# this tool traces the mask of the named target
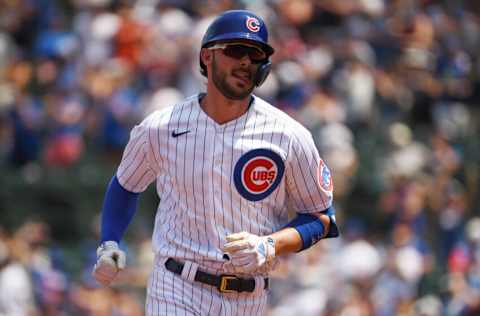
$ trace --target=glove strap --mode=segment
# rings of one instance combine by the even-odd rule
[[[267,247],[266,251],[267,257],[266,255],[267,261],[270,261],[274,259],[275,257],[275,249],[276,243],[275,239],[269,236],[267,236],[265,240],[266,242],[266,247]]]
[[[115,241],[106,241],[101,243],[97,250],[97,256],[98,256],[105,251],[110,250],[118,250],[119,248],[119,246],[117,242]]]

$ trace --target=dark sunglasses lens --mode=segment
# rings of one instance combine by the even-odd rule
[[[266,57],[264,53],[258,49],[252,47],[241,45],[228,45],[224,50],[224,54],[230,57],[234,58],[239,59],[248,54],[249,58],[253,61],[256,62],[263,61]]]

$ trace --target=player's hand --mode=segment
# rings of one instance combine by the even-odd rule
[[[227,243],[224,246],[223,250],[227,253],[230,258],[230,263],[236,272],[241,273],[250,273],[267,266],[272,263],[275,257],[275,241],[269,236],[259,236],[245,232],[241,232],[226,236]]]
[[[99,246],[97,250],[97,261],[94,267],[93,273],[92,273],[97,282],[107,287],[115,278],[119,271],[125,268],[126,262],[126,257],[125,252],[120,249],[117,242],[113,241],[106,241]]]

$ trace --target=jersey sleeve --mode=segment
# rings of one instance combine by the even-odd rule
[[[333,195],[333,184],[330,172],[325,162],[321,159],[310,132],[305,131],[296,131],[292,139],[286,163],[286,184],[287,196],[290,200],[297,213],[311,213],[324,211],[332,205]]]
[[[126,146],[119,166],[116,173],[119,183],[127,190],[136,193],[145,191],[149,184],[151,184],[157,177],[159,170],[158,166],[155,162],[155,155],[151,141],[152,137],[158,135],[155,132],[156,126],[155,113],[149,116],[141,123],[133,128],[130,134],[130,138]]]

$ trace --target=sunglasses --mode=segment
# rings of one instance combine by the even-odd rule
[[[208,48],[209,49],[222,49],[223,53],[227,56],[236,59],[240,59],[247,55],[248,55],[252,63],[259,63],[264,62],[267,57],[265,52],[260,49],[256,47],[245,44],[229,43],[223,44],[217,44]]]

